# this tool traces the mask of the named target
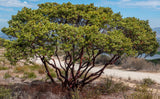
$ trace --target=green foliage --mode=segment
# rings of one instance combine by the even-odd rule
[[[52,70],[51,75],[54,79],[56,77],[56,73],[53,71]]]
[[[59,49],[63,50],[64,52],[73,50],[72,45],[77,46],[77,51],[83,47],[90,49],[95,48],[95,50],[101,50],[106,53],[109,53],[122,55],[123,53],[134,54],[135,52],[142,53],[149,53],[155,51],[158,45],[155,37],[155,33],[153,32],[148,24],[148,21],[145,21],[134,18],[128,18],[122,19],[119,13],[114,14],[110,8],[104,8],[102,7],[98,8],[93,6],[93,4],[87,5],[73,5],[70,3],[60,5],[56,3],[47,3],[39,5],[39,9],[34,10],[26,8],[26,7],[17,13],[17,15],[12,16],[12,20],[8,21],[10,28],[3,27],[2,32],[17,38],[16,40],[10,41],[6,44],[7,51],[8,51],[6,55],[10,61],[15,62],[19,60],[24,58],[33,57],[35,54],[46,55],[50,56],[54,54],[55,46],[59,46]],[[100,29],[106,30],[108,32],[104,33],[99,32]],[[55,18],[60,18],[59,20]]]
[[[54,78],[56,78],[57,77],[55,71],[54,70],[50,70],[50,75]],[[49,79],[48,75],[47,78],[48,79]]]
[[[38,69],[38,73],[41,74],[45,74],[45,73],[44,69]]]
[[[141,20],[138,19],[134,17],[133,18],[127,17],[129,18],[124,18],[120,23],[119,21],[119,25],[122,29],[122,27],[125,28],[124,31],[125,36],[132,39],[134,50],[135,48],[138,52],[138,54],[146,53],[147,54],[155,54],[158,47],[159,46],[157,41],[156,40],[155,35],[156,37],[156,32],[152,32],[152,30],[149,25],[148,23],[148,19],[147,21]]]
[[[98,90],[102,93],[104,94],[105,93],[109,94],[114,93],[123,92],[127,90],[128,88],[121,82],[116,82],[111,79],[113,78],[108,78],[104,79],[104,82],[100,85],[99,86]]]
[[[88,5],[73,5],[70,3],[65,3],[61,5],[56,3],[47,3],[43,4],[40,4],[38,9],[34,10],[26,8],[26,7],[17,13],[17,15],[12,16],[12,20],[8,22],[10,27],[8,28],[4,27],[1,31],[18,39],[12,41],[8,41],[6,44],[7,51],[6,55],[12,63],[16,62],[21,59],[29,59],[29,57],[33,57],[35,54],[51,56],[54,54],[57,45],[60,50],[65,52],[73,50],[73,45],[75,45],[77,50],[74,54],[78,54],[80,48],[84,47],[90,50],[94,48],[96,51],[100,50],[106,53],[117,54],[122,55],[123,53],[132,54],[136,52],[142,53],[149,53],[153,51],[157,48],[157,42],[155,39],[155,33],[151,29],[146,21],[142,21],[138,19],[134,18],[127,18],[123,19],[119,13],[113,13],[111,9],[102,7],[98,8],[92,4]],[[108,32],[102,33],[98,30],[106,31]],[[138,45],[138,47],[134,46]]]
[[[0,47],[4,47],[4,44],[6,40],[2,38],[0,38]]]
[[[0,70],[8,70],[9,68],[8,67],[0,66]]]
[[[14,68],[14,72],[17,73],[24,73],[25,71],[29,71],[28,66],[18,66]]]
[[[151,62],[155,64],[160,64],[160,59],[153,59],[151,60],[146,60],[150,62]]]
[[[154,81],[150,78],[144,78],[142,81],[142,85],[149,86],[153,85],[154,83],[155,85],[155,81]]]
[[[76,90],[70,93],[72,94],[71,98],[72,96],[72,99],[81,99],[80,96],[80,91],[78,90]]]
[[[0,86],[0,99],[10,99],[11,97],[11,89],[3,87],[4,86]]]
[[[14,68],[14,72],[17,73],[22,73],[30,71],[34,71],[39,70],[37,71],[42,70],[44,69],[40,67],[42,66],[35,64],[31,64],[33,65],[27,65],[21,66],[17,66]]]
[[[72,98],[75,99],[100,99],[101,95],[110,95],[116,93],[126,92],[129,88],[122,83],[120,82],[116,82],[112,80],[114,79],[110,78],[106,78],[104,79],[103,79],[99,82],[93,85],[91,84],[83,89],[83,91],[80,91],[76,89],[72,92],[71,93]]]
[[[24,72],[24,74],[23,78],[27,78],[32,79],[37,77],[35,73],[33,72]]]
[[[152,31],[148,23],[148,21],[140,20],[136,18],[124,18],[118,13],[113,13],[112,8],[104,7],[96,7],[92,4],[87,5],[81,4],[74,5],[70,3],[56,4],[58,3],[50,3],[38,4],[39,8],[33,10],[25,7],[15,15],[13,15],[11,20],[8,22],[9,26],[2,28],[2,32],[6,34],[16,38],[15,40],[5,42],[5,46],[7,51],[5,55],[9,61],[13,64],[22,59],[29,60],[37,56],[42,58],[43,56],[45,62],[50,60],[53,56],[57,56],[58,52],[64,53],[67,59],[69,55],[72,63],[72,67],[74,68],[73,65],[80,60],[79,56],[80,52],[86,57],[80,58],[84,62],[90,62],[94,61],[94,56],[104,53],[111,54],[119,57],[124,54],[131,55],[146,53],[146,54],[155,53],[158,46],[156,38],[156,33]],[[64,73],[66,75],[60,75],[60,72],[58,73],[62,78],[70,76],[68,71]]]
[[[158,95],[153,93],[152,90],[148,90],[148,87],[146,86],[141,86],[137,85],[135,89],[135,92],[131,93],[133,94],[128,95],[124,95],[124,99],[159,99],[159,96]]]
[[[36,64],[34,64],[28,67],[29,69],[35,71],[33,70],[37,70],[41,68],[41,66]]]
[[[9,72],[7,72],[5,73],[3,78],[6,79],[12,77]]]

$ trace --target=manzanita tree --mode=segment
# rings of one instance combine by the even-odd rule
[[[107,7],[96,7],[92,4],[88,5],[80,4],[82,5],[74,5],[70,3],[56,4],[58,3],[46,3],[42,4],[38,4],[39,8],[35,10],[30,9],[25,7],[20,11],[18,11],[17,15],[12,16],[12,19],[8,22],[9,26],[8,28],[4,27],[2,30],[2,32],[10,36],[16,38],[6,43],[6,56],[11,63],[15,63],[22,59],[30,59],[36,56],[39,57],[44,65],[47,74],[50,78],[53,83],[55,83],[49,71],[48,66],[52,67],[54,71],[55,70],[57,77],[62,83],[63,88],[70,90],[74,90],[76,88],[83,88],[87,84],[91,82],[101,76],[104,70],[108,65],[113,64],[116,60],[120,58],[122,54],[132,55],[144,53],[149,54],[147,53],[155,52],[158,46],[158,44],[155,37],[156,33],[151,31],[152,30],[148,24],[148,21],[140,20],[136,18],[125,18],[123,19],[120,13],[113,13],[111,9]],[[95,66],[95,59],[101,54],[112,54],[113,58],[98,70],[94,72],[90,72]],[[58,52],[59,50],[63,51],[65,57],[64,61],[60,60]]]

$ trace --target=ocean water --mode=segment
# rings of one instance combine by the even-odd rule
[[[151,57],[152,56],[148,56],[144,59],[151,60],[156,59],[160,59],[160,55],[156,54],[155,55]],[[143,54],[141,58],[144,58],[145,54]]]
[[[149,56],[144,59],[150,60],[155,59],[159,59],[160,57],[160,55],[157,54],[151,57],[152,56]],[[7,35],[1,32],[0,33],[0,38],[9,39]],[[141,58],[144,58],[145,54],[143,54]]]
[[[9,39],[7,35],[1,32],[0,33],[0,38]]]

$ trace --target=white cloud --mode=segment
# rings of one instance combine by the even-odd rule
[[[0,19],[0,22],[7,22],[9,20],[7,19]]]
[[[160,6],[160,1],[155,0],[157,1],[152,0],[154,1],[143,1],[131,2],[127,4],[126,2],[126,5],[138,6],[147,7],[155,7]]]
[[[25,2],[24,0],[24,4],[27,4],[26,0]]]
[[[29,0],[27,1],[36,2],[41,0]]]
[[[12,8],[4,8],[0,7],[0,10],[3,11],[14,11],[14,9]]]
[[[128,2],[132,0],[130,0],[122,0],[122,2]]]
[[[102,0],[101,4],[97,4],[101,6],[107,5],[111,4],[109,5],[117,5],[131,7],[142,7],[153,8],[160,9],[160,0],[141,0],[137,1],[133,0],[125,0],[113,1],[109,0],[111,1],[107,0]]]
[[[23,6],[28,7],[34,7],[34,5],[32,4],[27,3],[26,1],[22,2],[19,0],[0,0],[0,6],[9,7],[25,7]]]

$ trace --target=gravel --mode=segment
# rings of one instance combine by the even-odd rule
[[[105,72],[101,75],[105,76],[109,76],[116,77],[124,79],[128,79],[140,81],[145,78],[149,78],[160,84],[160,73],[148,73],[144,72],[130,71],[121,70],[115,69],[107,69],[107,68],[103,71]],[[100,67],[95,67],[89,72],[93,73],[99,70],[100,69],[102,68]],[[42,64],[41,60],[39,59],[34,60],[35,63]],[[59,68],[59,64],[58,60],[55,60],[57,65]],[[78,64],[75,65],[77,65],[76,67],[78,67]],[[62,65],[64,64],[62,61]],[[76,71],[77,68],[75,68]]]

